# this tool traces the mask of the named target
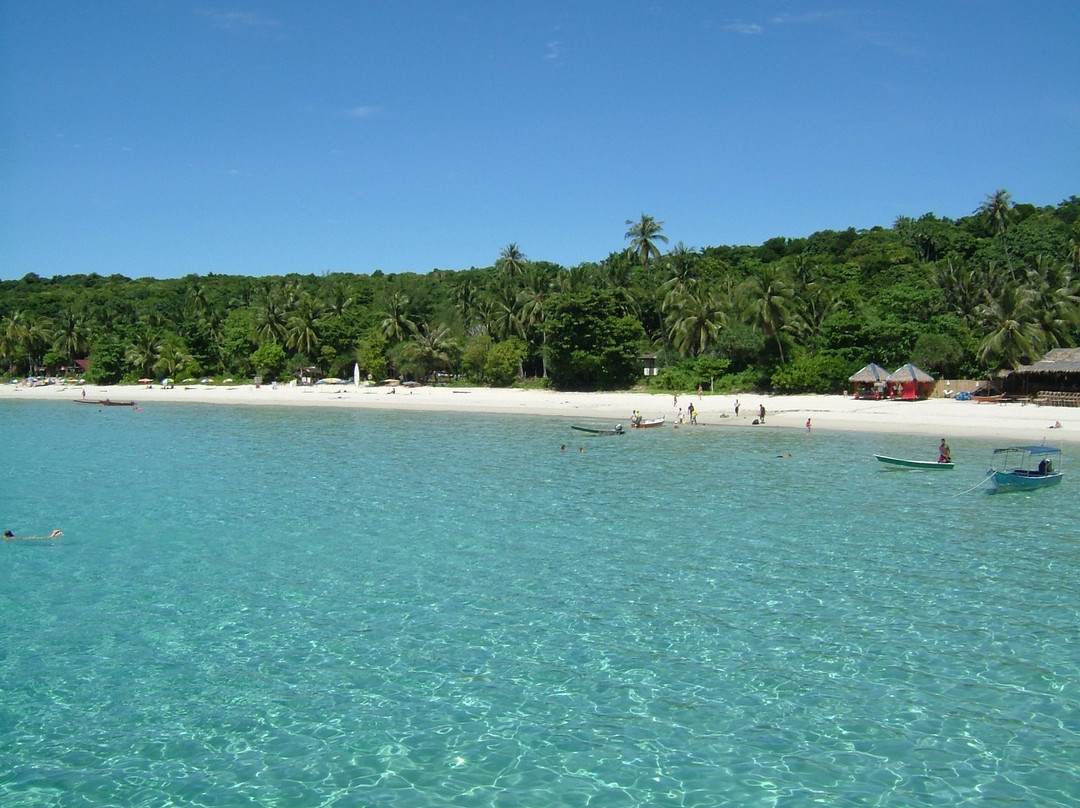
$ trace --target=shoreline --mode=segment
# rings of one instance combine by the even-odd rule
[[[176,403],[251,406],[289,406],[499,414],[558,417],[609,428],[619,423],[628,428],[632,411],[639,410],[644,419],[666,417],[665,429],[673,425],[679,411],[692,402],[698,413],[698,425],[714,427],[751,427],[761,404],[766,408],[765,422],[752,428],[774,430],[805,429],[808,417],[815,431],[847,431],[955,438],[979,438],[1007,443],[1040,444],[1046,442],[1080,444],[1080,408],[1047,406],[1019,403],[982,403],[941,398],[919,401],[859,400],[843,395],[781,395],[679,394],[677,404],[670,393],[576,392],[468,387],[356,387],[351,384],[306,386],[190,385],[164,389],[157,385],[45,385],[30,387],[8,384],[0,386],[0,400],[73,401],[85,397],[90,400],[134,401],[138,407]],[[737,417],[733,411],[736,399],[742,403]],[[1059,422],[1062,428],[1049,428]]]

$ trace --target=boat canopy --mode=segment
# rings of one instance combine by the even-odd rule
[[[1057,447],[1046,446],[1042,445],[1036,445],[1032,446],[1016,446],[1000,448],[993,451],[995,455],[1004,453],[1015,452],[1024,452],[1035,455],[1061,454],[1061,449]]]

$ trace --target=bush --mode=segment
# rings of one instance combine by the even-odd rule
[[[850,363],[841,356],[825,352],[812,355],[799,357],[777,369],[772,376],[771,382],[774,388],[782,392],[795,393],[815,393],[824,394],[833,393],[844,388],[852,371]]]

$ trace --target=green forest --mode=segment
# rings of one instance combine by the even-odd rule
[[[962,219],[900,216],[889,228],[824,230],[803,238],[773,238],[758,246],[685,246],[650,214],[627,220],[625,234],[613,233],[614,251],[603,260],[567,267],[526,256],[523,246],[510,242],[488,267],[395,274],[330,273],[265,277],[192,274],[175,280],[92,274],[44,278],[34,274],[0,284],[0,364],[7,378],[81,375],[93,383],[134,383],[142,377],[287,380],[302,376],[351,378],[355,362],[366,377],[496,386],[527,385],[572,390],[625,389],[642,385],[671,390],[839,392],[851,374],[871,361],[890,369],[911,361],[940,378],[977,378],[1032,362],[1052,348],[1080,346],[1080,197],[1043,207],[1015,202],[1000,189]],[[658,375],[643,379],[641,356],[655,355]],[[84,375],[77,360],[90,361]]]

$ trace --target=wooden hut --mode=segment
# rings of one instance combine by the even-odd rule
[[[891,397],[906,400],[927,399],[932,391],[935,380],[932,376],[912,363],[907,363],[888,376],[887,383]]]
[[[879,399],[884,397],[886,393],[886,383],[889,373],[886,369],[874,363],[870,363],[856,373],[849,377],[849,381],[853,384],[853,397],[857,399]]]
[[[1047,352],[1042,359],[1029,366],[1024,366],[1007,374],[1002,381],[1007,396],[1014,397],[1033,397],[1036,403],[1051,405],[1080,406],[1080,348],[1057,348]]]

